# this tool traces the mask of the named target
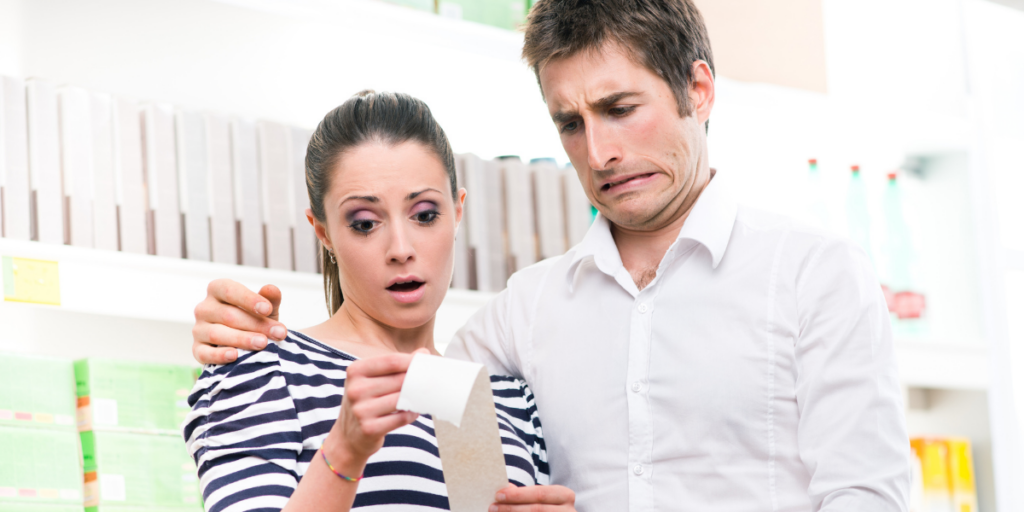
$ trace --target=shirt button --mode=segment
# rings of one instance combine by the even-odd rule
[[[646,303],[642,303],[638,305],[638,311],[642,314],[647,312],[648,308],[647,304]]]
[[[643,466],[639,464],[638,464],[634,466],[633,470],[634,474],[639,476],[643,474]]]
[[[635,392],[640,392],[642,388],[642,384],[638,381],[632,384],[632,390]]]

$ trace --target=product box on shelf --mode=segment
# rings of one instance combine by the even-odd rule
[[[24,428],[0,426],[0,511],[83,511],[83,494],[82,487],[83,475],[80,456],[78,434],[72,429]]]
[[[919,464],[921,478],[914,483],[921,487],[912,490],[912,494],[918,502],[911,503],[911,510],[918,510],[922,512],[977,512],[978,508],[970,441],[964,438],[924,437],[911,438],[911,446],[915,456],[915,463]]]
[[[30,428],[42,427],[75,430],[75,386],[73,365],[72,361],[37,356],[3,353],[0,357],[0,425],[6,425]]]
[[[444,16],[485,24],[509,30],[514,30],[525,21],[527,10],[525,0],[441,0],[438,5],[438,12]]]
[[[435,12],[435,0],[383,0],[387,3],[397,5],[431,13]]]
[[[81,444],[84,463],[85,500],[86,512],[138,510],[136,509],[171,511],[202,511],[202,503],[196,467],[189,455],[180,436],[171,436],[102,430],[81,432]]]
[[[179,436],[179,427],[190,410],[186,399],[195,381],[195,369],[188,366],[90,358],[76,361],[74,365],[78,400],[77,422],[79,431],[100,430],[125,430]]]

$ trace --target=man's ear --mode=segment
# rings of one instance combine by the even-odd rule
[[[332,250],[333,248],[326,232],[326,225],[318,221],[314,216],[310,208],[305,209],[307,219],[313,227],[315,234],[323,246],[329,250]]]
[[[706,123],[711,114],[715,99],[715,86],[714,79],[709,65],[704,60],[698,60],[693,63],[691,74],[692,78],[689,91],[689,96],[691,107],[695,116],[700,124]]]

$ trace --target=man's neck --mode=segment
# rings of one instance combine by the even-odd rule
[[[621,227],[611,222],[611,233],[618,249],[623,265],[630,274],[638,289],[642,290],[656,277],[658,268],[668,250],[677,238],[699,197],[716,173],[712,168],[705,179],[697,178],[690,192],[686,193],[674,219],[657,228],[649,230],[637,230]]]

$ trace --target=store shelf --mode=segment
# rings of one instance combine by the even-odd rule
[[[897,360],[902,383],[909,387],[956,390],[986,390],[989,385],[989,352],[986,345],[980,341],[970,342],[958,341],[897,339],[895,343]]]
[[[265,284],[274,284],[281,289],[283,297],[280,319],[290,328],[301,328],[327,320],[321,275],[175,259],[47,244],[0,239],[0,255],[58,262],[61,306],[38,305],[9,302],[0,303],[0,323],[6,327],[0,335],[0,349],[78,357],[88,355],[186,363],[193,362],[190,350],[194,307],[205,297],[208,282],[220,278],[233,279],[256,291]],[[441,351],[461,325],[493,295],[465,290],[450,290],[437,316],[434,334]]]

